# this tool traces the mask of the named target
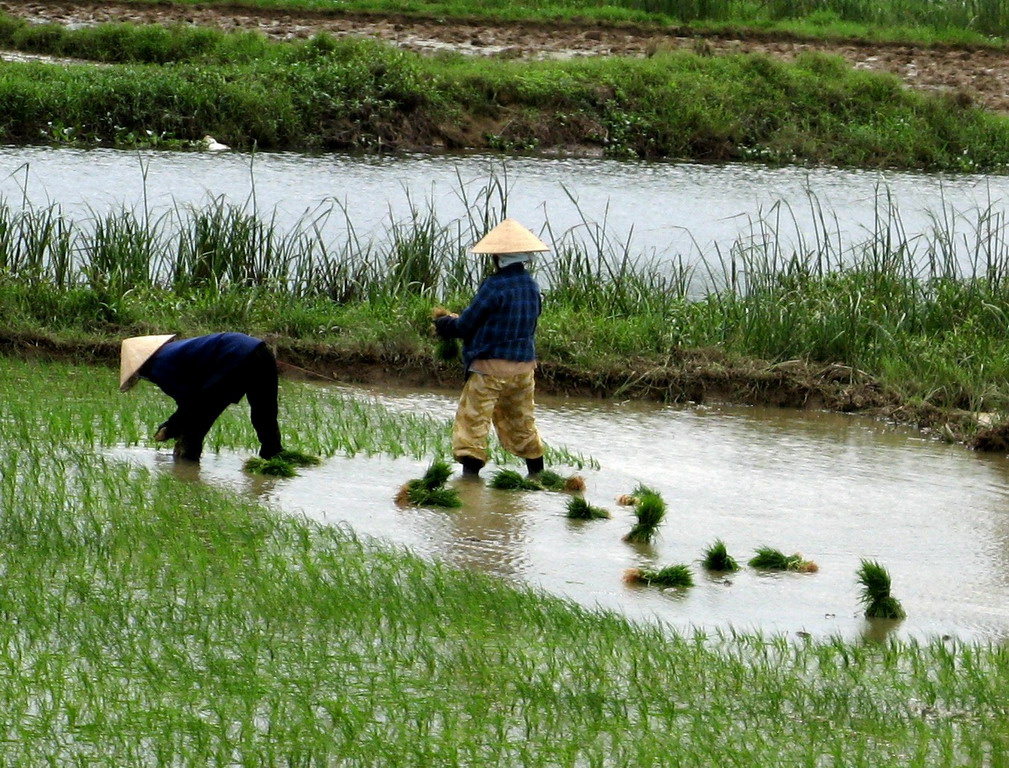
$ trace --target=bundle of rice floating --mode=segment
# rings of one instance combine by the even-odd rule
[[[297,475],[296,467],[316,466],[321,462],[318,457],[292,450],[284,450],[269,459],[258,457],[251,457],[244,464],[245,471],[255,474],[283,477],[293,477]]]
[[[791,555],[786,555],[779,550],[766,546],[757,548],[755,556],[749,562],[749,566],[763,570],[786,571],[809,573],[818,572],[818,566],[815,562],[805,559],[801,553],[795,553]]]
[[[666,503],[658,492],[644,485],[639,485],[628,498],[632,498],[634,511],[637,520],[630,531],[624,536],[624,541],[639,543],[649,543],[653,540],[659,525],[666,515]]]
[[[887,570],[877,562],[862,559],[857,579],[862,586],[862,593],[859,600],[866,606],[865,617],[870,618],[903,619],[906,614],[900,602],[891,595],[891,579]]]
[[[448,463],[442,460],[435,460],[421,478],[408,481],[400,489],[396,498],[397,504],[427,507],[435,507],[456,508],[462,505],[457,489],[445,487],[445,483],[452,474],[452,470]]]
[[[573,475],[566,478],[559,474],[550,470],[544,470],[531,477],[527,477],[514,470],[504,469],[494,474],[489,483],[489,487],[500,490],[544,491],[567,492],[577,492],[585,490],[585,480],[579,475]]]
[[[685,588],[693,586],[693,576],[688,566],[681,564],[667,566],[658,570],[653,570],[641,568],[635,568],[627,569],[624,573],[624,581],[628,583],[640,583],[670,588]]]

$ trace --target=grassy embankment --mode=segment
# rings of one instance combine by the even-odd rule
[[[177,28],[110,26],[72,31],[54,25],[32,26],[9,19],[0,22],[0,44],[119,63],[98,67],[83,65],[7,64],[0,73],[0,140],[11,143],[66,142],[83,145],[185,145],[208,133],[237,148],[333,149],[488,148],[508,151],[565,147],[601,147],[609,156],[714,160],[744,159],[957,170],[998,169],[1009,165],[1009,121],[974,107],[965,99],[908,92],[891,76],[853,70],[838,59],[807,54],[792,65],[761,56],[712,57],[673,52],[639,60],[613,58],[555,62],[520,62],[447,56],[422,57],[367,41],[336,41],[322,36],[302,43],[268,43],[259,36]]]
[[[1005,765],[1008,758],[1004,710],[1009,661],[1004,648],[946,642],[869,644],[743,636],[675,636],[431,563],[357,539],[346,531],[276,514],[228,492],[103,457],[99,446],[140,440],[165,407],[164,398],[148,386],[119,396],[112,371],[6,359],[0,369],[0,534],[4,543],[0,652],[3,755],[11,764],[209,764],[394,766],[467,765],[802,765],[828,761],[849,766]],[[327,454],[349,450],[351,429],[363,416],[426,440],[427,426],[287,382],[281,395],[290,443]],[[218,443],[251,451],[255,438],[236,407],[214,433]],[[376,427],[363,433],[379,451],[402,444],[403,436]],[[334,444],[310,443],[315,435],[341,435]]]
[[[840,243],[827,231],[787,252],[773,228],[691,268],[642,260],[602,230],[589,229],[597,239],[546,233],[556,252],[540,261],[536,274],[548,289],[538,337],[543,387],[678,400],[712,397],[796,405],[811,402],[842,410],[910,406],[908,418],[926,418],[934,410],[1009,411],[1009,346],[1004,331],[1009,313],[1009,250],[999,234],[1005,223],[996,211],[978,211],[972,234],[942,228],[931,238],[901,239],[898,213],[881,209],[876,231],[862,244]],[[472,220],[444,222],[432,211],[417,210],[374,242],[330,243],[308,226],[281,233],[268,221],[231,207],[179,210],[147,223],[143,212],[116,212],[92,221],[72,221],[53,208],[28,210],[0,207],[0,303],[10,344],[43,342],[113,363],[122,336],[173,331],[187,335],[236,328],[272,339],[284,359],[330,373],[343,363],[351,376],[372,361],[392,375],[419,373],[413,381],[456,380],[459,364],[435,361],[429,312],[437,303],[460,309],[474,292],[485,266],[465,250],[505,210],[507,193],[491,183],[468,206]],[[964,236],[974,264],[959,262],[954,247]]]
[[[746,30],[776,32],[814,38],[836,38],[947,44],[1002,45],[1009,22],[1008,10],[996,0],[981,0],[969,3],[942,2],[910,4],[897,0],[875,2],[843,0],[776,0],[767,3],[744,0],[512,0],[501,2],[484,0],[342,0],[338,13],[402,14],[443,19],[493,19],[523,21],[566,21],[648,25],[653,26],[683,25],[687,31]],[[174,0],[173,4],[183,6],[188,4],[238,6],[251,8],[303,10],[334,13],[333,0],[207,0]],[[165,0],[126,0],[140,5]]]

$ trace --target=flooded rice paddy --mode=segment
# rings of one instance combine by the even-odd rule
[[[564,494],[497,491],[486,487],[493,465],[479,482],[452,478],[464,502],[461,510],[400,508],[393,501],[399,485],[423,473],[427,463],[409,459],[335,458],[290,480],[247,475],[241,469],[245,454],[206,454],[201,466],[174,463],[169,452],[138,448],[117,450],[116,455],[198,482],[229,488],[283,511],[352,530],[459,567],[475,569],[563,596],[585,606],[612,609],[638,620],[660,621],[678,629],[757,630],[796,636],[942,637],[985,640],[1009,638],[1009,463],[1004,458],[985,456],[923,438],[919,433],[856,416],[731,406],[674,407],[648,403],[541,398],[538,415],[546,440],[593,455],[602,468],[580,471],[587,481],[586,500],[611,510],[610,520],[582,522],[566,519]],[[717,538],[725,540],[729,553],[743,564],[761,544],[804,555],[820,565],[818,574],[760,573],[746,566],[737,574],[708,576],[699,565],[704,549]],[[864,620],[854,576],[862,558],[878,559],[893,576],[893,592],[909,613],[903,623]],[[630,545],[621,540],[634,520],[629,509],[615,505],[616,496],[629,492],[641,481],[661,491],[670,509],[653,545]],[[448,420],[454,411],[455,394],[351,390],[361,397],[374,397],[392,410],[425,411]],[[630,566],[658,567],[687,563],[695,575],[695,587],[675,592],[624,584],[622,574]]]

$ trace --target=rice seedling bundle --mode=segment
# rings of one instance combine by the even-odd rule
[[[461,506],[461,501],[457,489],[445,487],[445,483],[451,475],[452,470],[448,463],[442,460],[435,460],[421,478],[412,480],[403,485],[397,495],[397,503],[408,504],[415,506],[457,508]]]
[[[694,583],[692,574],[688,566],[681,564],[675,564],[656,570],[635,568],[629,569],[624,573],[624,580],[629,583],[640,583],[665,587],[682,588],[692,587]]]
[[[295,477],[297,473],[294,463],[283,458],[278,455],[269,459],[265,459],[260,457],[252,457],[247,460],[244,465],[244,471],[254,474],[282,477]]]
[[[579,475],[573,475],[567,478],[551,470],[544,470],[533,477],[526,477],[514,470],[504,469],[494,474],[489,483],[489,487],[500,490],[552,491],[561,492],[577,492],[585,489],[585,480]]]
[[[624,536],[624,541],[639,543],[650,543],[654,538],[658,526],[665,517],[666,509],[666,503],[658,492],[640,484],[632,494],[635,499],[634,510],[637,520],[630,531]]]
[[[809,573],[818,571],[818,566],[814,561],[805,560],[801,553],[795,553],[791,555],[786,555],[781,551],[768,546],[762,546],[757,548],[755,556],[748,562],[751,567],[767,570],[800,572]]]
[[[606,519],[610,517],[609,512],[605,509],[591,505],[580,496],[576,496],[571,498],[567,506],[567,517],[571,519],[587,520],[598,519]]]
[[[870,618],[904,619],[906,614],[900,602],[891,595],[891,578],[888,572],[880,563],[863,559],[857,574],[858,580],[862,587],[860,601],[866,606],[865,617]]]
[[[708,570],[722,572],[734,572],[739,570],[739,564],[733,557],[728,554],[725,543],[721,539],[717,540],[705,550],[705,555],[703,561],[703,567]]]
[[[251,457],[244,464],[245,471],[255,474],[283,477],[293,477],[297,475],[296,467],[314,466],[320,463],[320,458],[302,452],[291,450],[284,450],[270,458]]]

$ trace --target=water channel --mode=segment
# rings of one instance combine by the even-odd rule
[[[968,246],[985,211],[1001,240],[1005,240],[1004,210],[1009,200],[1009,177],[931,175],[912,173],[681,163],[651,163],[593,159],[515,157],[507,160],[484,155],[447,155],[373,156],[93,150],[38,147],[0,147],[0,198],[9,205],[60,206],[67,215],[78,220],[123,208],[158,215],[220,199],[275,221],[281,231],[316,222],[326,244],[344,241],[351,230],[362,243],[386,238],[391,222],[407,220],[412,210],[434,210],[443,225],[458,221],[492,177],[507,187],[507,213],[536,231],[586,242],[605,232],[612,250],[648,259],[716,262],[738,244],[764,240],[770,230],[785,252],[794,247],[806,252],[826,237],[842,253],[867,240],[883,221],[894,237],[924,254],[938,229],[952,240],[965,264],[971,259]]]
[[[167,453],[144,448],[117,451],[126,459],[239,490],[285,511],[352,528],[434,558],[526,583],[579,602],[682,628],[747,629],[819,636],[950,636],[981,640],[1009,638],[1009,461],[926,440],[918,433],[851,416],[728,406],[670,407],[649,403],[540,398],[540,422],[547,440],[593,455],[603,468],[586,472],[588,501],[610,508],[613,519],[586,523],[567,521],[561,494],[509,494],[459,480],[465,507],[457,512],[398,508],[392,500],[399,485],[423,472],[425,461],[336,457],[290,481],[247,476],[238,453],[209,454],[198,469],[176,465]],[[508,213],[538,231],[548,222],[553,233],[604,227],[617,242],[631,238],[633,252],[668,259],[725,251],[752,231],[753,222],[782,213],[781,237],[802,241],[828,219],[840,242],[858,242],[874,226],[882,201],[897,208],[904,237],[925,240],[939,219],[968,233],[979,210],[998,211],[1009,196],[1009,178],[685,164],[650,164],[595,160],[453,156],[366,157],[272,154],[132,152],[0,147],[0,195],[10,205],[59,206],[71,217],[85,217],[120,209],[167,211],[220,198],[292,227],[323,210],[345,208],[358,238],[381,237],[390,222],[409,216],[411,205],[432,206],[443,223],[463,217],[463,199],[496,175],[507,175]],[[717,537],[743,562],[762,544],[803,554],[820,565],[818,574],[764,574],[748,569],[727,578],[704,576],[697,561]],[[879,559],[889,570],[910,618],[896,625],[869,623],[861,616],[855,574],[861,558]],[[632,515],[613,501],[640,481],[659,489],[671,511],[654,546],[631,546],[621,541]],[[681,593],[627,586],[620,576],[632,566],[658,567],[687,562],[697,575],[697,586]],[[449,420],[454,408],[454,392],[356,391],[396,409],[423,409]],[[347,217],[326,217],[326,237],[346,238]]]

